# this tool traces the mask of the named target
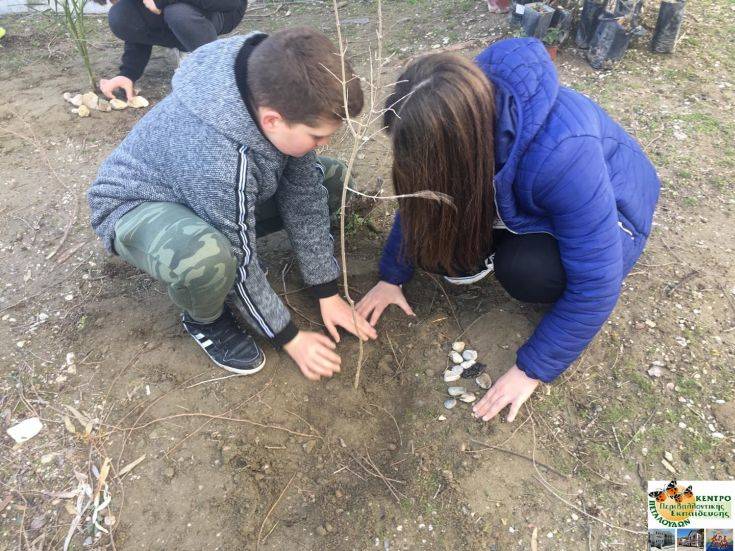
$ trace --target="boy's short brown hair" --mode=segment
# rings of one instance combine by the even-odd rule
[[[247,82],[252,101],[256,107],[266,106],[278,112],[288,123],[300,123],[313,126],[325,121],[342,119],[346,115],[341,81],[342,69],[338,48],[325,36],[316,30],[304,27],[281,30],[270,35],[254,49],[248,60]],[[354,75],[350,64],[345,61],[348,98],[348,113],[352,118],[360,113],[364,101],[359,79]]]

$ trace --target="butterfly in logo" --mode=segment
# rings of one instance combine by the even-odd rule
[[[661,490],[657,490],[649,493],[649,497],[655,498],[657,502],[662,502],[666,500],[667,499],[667,495],[665,491]]]
[[[691,485],[681,492],[676,494],[674,498],[677,503],[681,503],[685,498],[690,498],[693,496],[692,487]]]
[[[678,492],[676,480],[671,480],[667,486],[665,490],[668,496],[674,497]]]

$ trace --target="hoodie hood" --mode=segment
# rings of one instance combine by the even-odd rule
[[[246,145],[260,154],[268,156],[281,155],[260,131],[256,123],[251,116],[238,88],[235,72],[235,63],[241,49],[247,44],[260,42],[266,35],[257,31],[244,36],[236,36],[215,41],[202,46],[187,57],[172,79],[172,96],[182,103],[184,107],[204,122],[237,143]]]
[[[476,57],[475,62],[491,81],[495,91],[496,125],[494,130],[497,170],[494,181],[497,209],[507,225],[515,216],[514,195],[510,189],[515,179],[519,164],[529,146],[543,126],[557,98],[559,87],[557,72],[542,43],[538,39],[519,38],[502,40],[488,47]]]

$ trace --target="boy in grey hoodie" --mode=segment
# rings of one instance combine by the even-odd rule
[[[346,115],[342,84],[333,76],[343,73],[337,49],[325,36],[309,28],[286,29],[269,36],[259,33],[223,39],[203,46],[190,55],[173,78],[171,93],[139,121],[119,147],[106,159],[88,193],[92,226],[110,251],[165,283],[172,300],[183,309],[183,326],[216,364],[234,373],[247,374],[261,370],[266,358],[253,339],[239,327],[227,305],[235,306],[252,328],[289,353],[306,377],[315,380],[340,371],[340,357],[334,352],[339,326],[364,339],[378,337],[373,328],[359,315],[356,328],[349,305],[338,295],[339,268],[333,254],[333,241],[330,231],[329,204],[338,205],[340,164],[315,155],[313,149],[327,143]],[[323,334],[297,330],[285,305],[269,285],[257,257],[256,237],[282,227],[288,234],[305,281],[319,301],[323,321],[334,341]],[[357,77],[347,82],[347,110],[352,117],[362,111],[363,97]]]

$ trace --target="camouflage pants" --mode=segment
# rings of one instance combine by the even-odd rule
[[[173,302],[197,321],[205,323],[213,321],[221,314],[223,305],[236,277],[237,261],[229,241],[224,235],[181,204],[164,202],[148,202],[140,205],[123,216],[115,226],[114,251],[126,261],[166,284],[168,293]],[[324,184],[328,191],[330,213],[335,212],[340,206],[345,168],[344,163],[325,157],[318,157],[324,176]],[[275,200],[271,198],[256,207],[256,232],[259,237],[284,228]]]

